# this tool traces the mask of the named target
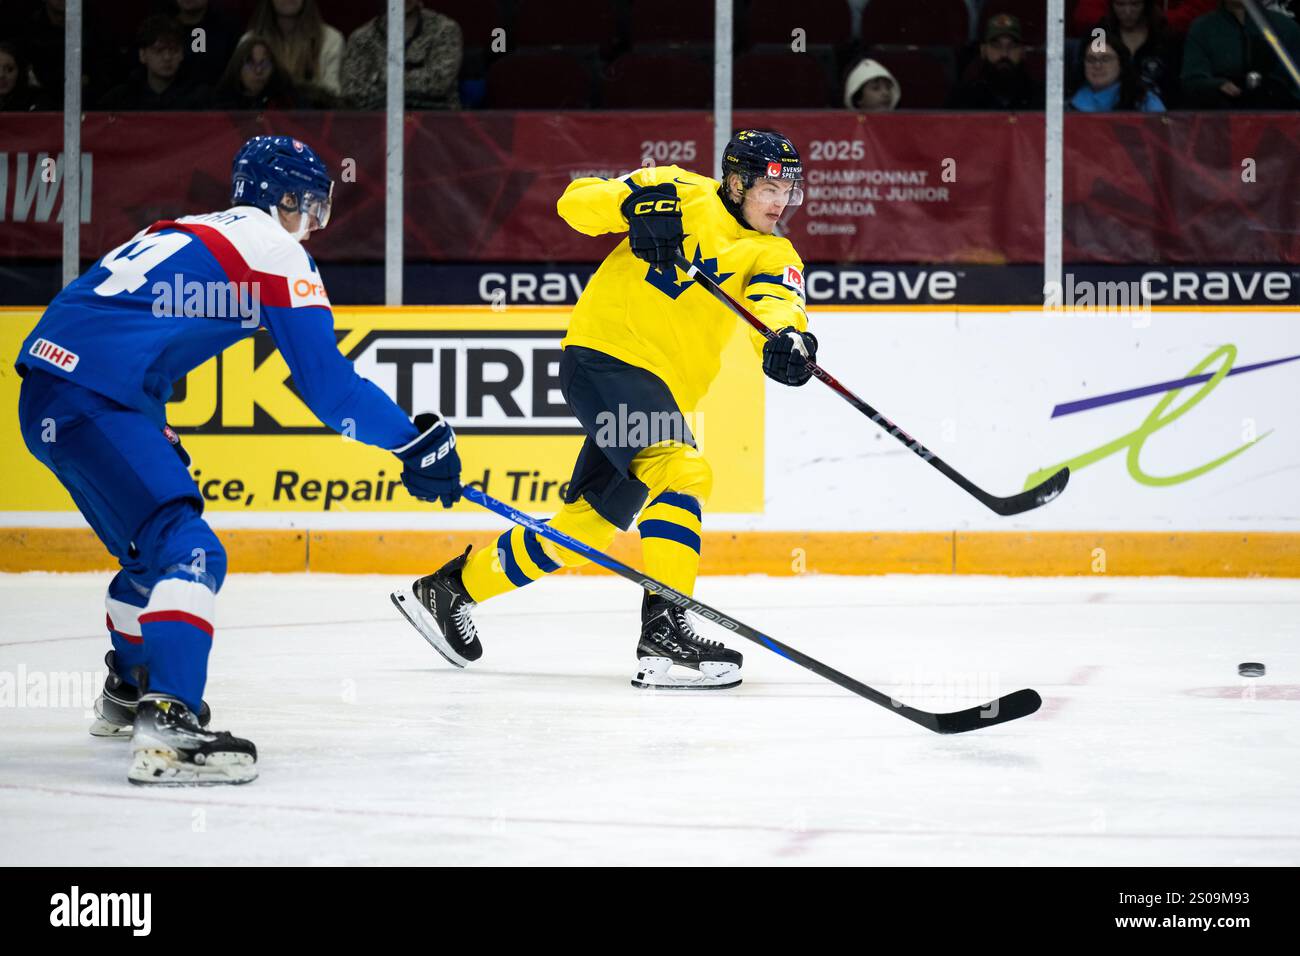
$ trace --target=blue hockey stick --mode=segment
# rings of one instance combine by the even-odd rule
[[[937,733],[944,734],[962,733],[1006,722],[1034,713],[1041,705],[1041,697],[1032,689],[1019,690],[984,705],[950,713],[934,713],[910,707],[719,611],[689,596],[683,595],[653,578],[523,512],[517,510],[471,486],[464,486],[462,492],[467,499],[563,547],[581,555],[645,589],[659,594],[678,606],[762,646],[856,694]]]

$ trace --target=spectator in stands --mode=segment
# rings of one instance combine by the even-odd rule
[[[16,42],[27,58],[35,84],[47,100],[62,102],[64,83],[65,0],[44,0],[30,14],[16,35]],[[88,99],[123,75],[114,69],[115,58],[103,39],[107,34],[95,9],[89,9],[83,2],[82,86]]]
[[[159,14],[145,18],[138,30],[136,43],[140,67],[128,80],[106,93],[98,104],[98,109],[115,111],[138,110],[183,110],[205,108],[208,100],[208,88],[191,87],[180,81],[179,74],[188,35],[175,20],[165,15]]]
[[[950,100],[950,106],[955,109],[998,110],[1036,110],[1044,108],[1043,87],[1029,75],[1024,63],[1024,48],[1020,19],[1002,12],[990,18],[987,23],[979,59],[967,72],[975,71],[974,75],[958,83]]]
[[[1070,108],[1082,112],[1136,111],[1149,112],[1165,112],[1165,107],[1158,95],[1144,84],[1138,74],[1128,49],[1117,35],[1109,34],[1097,40],[1089,39],[1081,49],[1077,81],[1078,89],[1068,103]]]
[[[266,38],[277,61],[282,65],[301,96],[320,106],[327,106],[340,96],[341,67],[345,46],[343,35],[323,20],[316,0],[259,0],[250,23],[250,29],[240,41],[254,34]]]
[[[238,27],[208,0],[168,0],[166,7],[188,35],[186,53],[181,72],[181,80],[195,85],[216,86],[222,78],[237,45],[239,33]],[[201,30],[202,44],[196,44],[195,30]]]
[[[1185,47],[1181,78],[1184,99],[1192,108],[1289,109],[1300,108],[1300,94],[1287,71],[1252,19],[1247,14],[1242,0],[1222,0],[1219,7],[1196,20],[1189,31]],[[1300,64],[1300,27],[1285,15],[1265,9],[1262,14],[1268,21],[1275,36],[1294,61]]]
[[[889,111],[896,108],[901,97],[901,89],[899,83],[886,67],[873,59],[863,59],[853,67],[846,78],[844,101],[847,108],[864,112]]]
[[[458,78],[463,56],[463,41],[461,28],[454,20],[423,7],[421,0],[405,0],[405,106],[411,109],[459,109]],[[386,101],[387,14],[374,18],[356,30],[349,39],[343,67],[343,75],[349,101],[356,109],[382,109]]]
[[[230,110],[255,110],[294,109],[300,105],[291,80],[275,58],[274,53],[267,41],[257,36],[250,36],[240,42],[214,92],[212,106],[217,109]]]
[[[19,45],[28,58],[35,81],[38,86],[52,95],[61,95],[64,83],[64,0],[45,0],[29,17],[19,37]]]
[[[1109,0],[1108,12],[1090,31],[1084,42],[1085,47],[1092,42],[1092,29],[1099,28],[1115,38],[1127,49],[1138,77],[1147,87],[1155,91],[1163,103],[1170,103],[1175,89],[1177,74],[1178,45],[1165,23],[1163,15],[1156,5],[1156,0]]]
[[[1172,33],[1180,36],[1186,33],[1193,20],[1214,8],[1219,0],[1164,0],[1163,11],[1168,28]],[[1075,33],[1086,37],[1094,26],[1107,15],[1110,0],[1080,0],[1075,10],[1073,24]]]
[[[0,111],[11,112],[57,109],[30,82],[29,67],[19,47],[14,43],[4,40],[0,45]]]

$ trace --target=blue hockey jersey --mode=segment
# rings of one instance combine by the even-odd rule
[[[356,440],[392,450],[416,438],[416,429],[406,415],[378,386],[359,375],[337,349],[329,300],[313,258],[265,210],[240,205],[226,211],[155,223],[106,255],[56,296],[24,343],[15,366],[55,374],[150,416],[162,426],[173,385],[191,370],[262,327],[268,329],[289,368],[300,396],[324,424],[341,431],[345,418],[354,423]]]

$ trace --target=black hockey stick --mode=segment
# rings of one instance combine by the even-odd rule
[[[464,486],[462,490],[467,499],[568,549],[578,553],[645,589],[658,593],[675,604],[740,636],[766,647],[779,655],[848,690],[937,733],[952,734],[976,730],[1024,717],[1037,711],[1041,704],[1041,697],[1032,689],[1019,690],[984,705],[950,713],[934,713],[910,707],[723,613],[693,598],[681,594],[653,578],[523,512],[517,510],[471,486]]]
[[[809,363],[812,374],[878,425],[991,510],[1003,516],[1015,515],[1044,505],[1060,495],[1069,480],[1069,468],[1063,468],[1036,486],[1011,496],[1000,497],[989,494],[974,484],[848,389],[816,363]],[[777,333],[769,328],[726,292],[704,271],[690,262],[679,252],[676,258],[676,266],[700,284],[744,321],[769,340],[777,337]]]

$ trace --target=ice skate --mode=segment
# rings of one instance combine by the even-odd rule
[[[742,654],[717,642],[702,637],[693,630],[686,611],[662,597],[646,592],[643,599],[641,638],[636,649],[640,668],[631,685],[640,688],[656,688],[698,690],[734,687],[741,683]]]
[[[393,604],[421,634],[449,663],[462,668],[481,657],[482,649],[471,615],[475,603],[464,588],[461,573],[471,549],[467,550],[435,572],[413,582],[410,589],[394,591],[391,596]]]
[[[256,749],[253,743],[224,731],[214,732],[201,727],[188,707],[178,699],[162,695],[146,694],[138,701],[132,737],[132,761],[128,774],[130,783],[144,785],[187,786],[247,783],[257,778]]]
[[[127,739],[131,737],[140,693],[139,685],[130,682],[120,671],[115,652],[110,649],[105,658],[108,672],[103,689],[94,704],[95,718],[89,729],[91,735],[104,738]],[[211,712],[207,702],[203,700],[198,718],[199,725],[206,728],[211,718]]]

